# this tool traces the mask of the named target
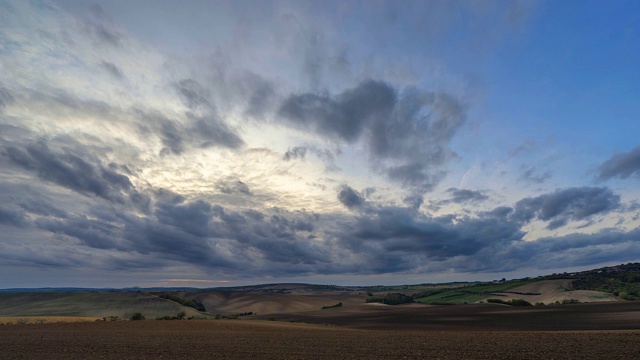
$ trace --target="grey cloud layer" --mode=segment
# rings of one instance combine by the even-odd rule
[[[357,211],[352,215],[296,212],[275,208],[256,210],[234,210],[200,199],[187,200],[184,196],[161,189],[149,191],[150,206],[137,208],[113,195],[111,191],[132,191],[128,181],[119,176],[108,176],[103,179],[107,184],[95,183],[95,171],[105,171],[96,159],[77,159],[66,153],[41,150],[47,160],[36,160],[27,149],[30,161],[12,160],[18,168],[81,194],[94,194],[105,201],[94,201],[85,216],[70,212],[35,194],[11,199],[0,207],[0,224],[46,231],[58,237],[77,240],[88,251],[106,252],[111,254],[101,267],[121,270],[136,267],[161,268],[175,262],[184,263],[241,277],[328,274],[354,273],[365,274],[441,271],[445,269],[473,272],[511,271],[523,266],[553,266],[559,261],[570,267],[604,261],[629,259],[640,254],[638,229],[628,232],[604,230],[591,235],[576,234],[525,242],[522,224],[536,218],[546,221],[580,220],[615,210],[620,205],[618,196],[606,188],[570,188],[519,201],[513,208],[503,207],[476,213],[474,217],[456,216],[432,217],[419,212],[415,207],[386,206],[365,201],[367,191],[359,192],[346,185],[338,189],[338,199],[346,206]],[[220,184],[220,191],[251,197],[242,181],[230,179]],[[486,194],[450,189],[454,199],[461,202],[482,200]],[[76,161],[86,172],[84,180],[66,181],[70,175],[83,176],[70,164]],[[116,260],[131,253],[142,259],[136,265]],[[74,258],[64,257],[59,266],[82,266],[83,262],[68,262]],[[47,262],[40,266],[56,266],[55,259],[40,254]]]

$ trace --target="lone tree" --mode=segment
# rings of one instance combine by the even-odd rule
[[[141,320],[145,320],[145,316],[141,313],[140,312],[136,312],[131,316],[130,320],[135,321]]]

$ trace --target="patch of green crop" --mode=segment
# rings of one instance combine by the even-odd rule
[[[532,282],[535,280],[519,280],[510,282],[498,283],[486,283],[461,287],[453,289],[441,289],[414,295],[414,301],[429,304],[457,304],[474,303],[484,299],[490,296],[494,293],[503,292]]]

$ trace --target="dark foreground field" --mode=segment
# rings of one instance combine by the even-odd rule
[[[392,306],[368,304],[324,310],[295,313],[273,314],[257,317],[262,319],[274,318],[278,320],[320,324],[330,324],[357,329],[380,330],[398,329],[409,330],[453,331],[555,331],[608,330],[640,330],[640,302],[604,302],[580,304],[518,307],[499,304],[473,304],[467,305],[433,306],[418,304],[411,304]]]
[[[430,306],[418,304],[391,306],[365,304],[298,313],[271,314],[269,318],[248,320],[119,321],[111,322],[20,324],[0,326],[0,359],[124,359],[128,358],[171,359],[179,358],[240,359],[558,359],[640,359],[640,302],[617,302],[536,307],[514,307],[492,304],[449,306]]]
[[[640,331],[528,332],[439,331],[363,330],[327,326],[261,321],[233,320],[196,320],[190,321],[143,321],[18,325],[0,326],[0,359],[174,359],[178,358],[239,359],[255,358],[260,359],[636,359],[640,354]]]

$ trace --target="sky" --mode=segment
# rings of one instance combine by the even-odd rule
[[[378,1],[161,1],[0,0],[0,288],[29,287],[227,286],[281,282],[299,282],[348,285],[407,284],[525,277],[640,261],[640,1]]]

